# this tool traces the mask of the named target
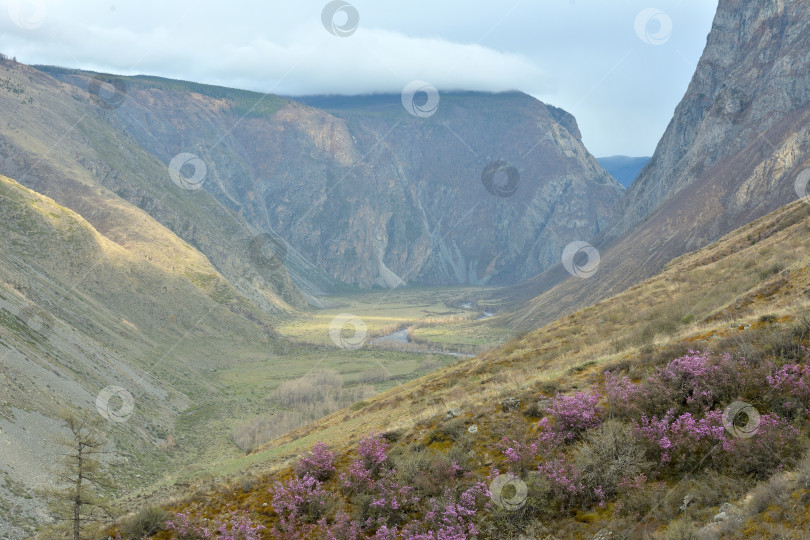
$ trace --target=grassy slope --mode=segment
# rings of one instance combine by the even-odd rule
[[[206,259],[203,264],[211,265],[246,297],[264,311],[283,315],[304,302],[286,274],[270,275],[252,262],[249,245],[256,232],[236,213],[220,204],[204,191],[190,192],[180,189],[171,182],[166,164],[144,150],[105,109],[97,106],[87,91],[60,82],[37,70],[22,64],[0,65],[1,76],[24,90],[20,95],[0,89],[0,106],[4,111],[4,121],[0,126],[0,140],[4,145],[3,173],[80,214],[102,234],[147,260],[169,270],[191,258]],[[220,247],[231,246],[227,252]]]
[[[202,255],[185,246],[186,257],[174,257],[172,270],[143,258],[138,249],[126,249],[100,233],[78,214],[0,175],[0,228],[5,231],[0,240],[0,377],[3,398],[0,419],[21,422],[21,411],[38,414],[24,422],[26,429],[54,434],[48,419],[62,406],[92,407],[97,393],[107,385],[122,386],[134,395],[137,411],[125,429],[111,431],[123,457],[130,459],[133,466],[120,469],[122,485],[134,487],[163,474],[177,460],[155,447],[173,428],[176,418],[195,400],[213,399],[222,392],[219,383],[205,372],[211,367],[239,361],[240,343],[256,343],[253,352],[273,345],[272,321],[230,286]],[[28,490],[47,480],[53,449],[49,440],[37,442],[13,435],[14,424],[6,424],[5,442],[16,450],[7,454],[2,470]],[[240,315],[240,306],[253,311],[253,319]],[[29,467],[35,467],[36,474],[26,474]]]
[[[263,515],[262,502],[267,502],[266,490],[275,473],[318,440],[328,441],[333,448],[349,448],[368,432],[403,431],[402,441],[421,441],[429,446],[423,435],[439,425],[446,409],[460,407],[466,420],[475,419],[480,429],[473,449],[483,455],[490,453],[500,427],[509,417],[499,409],[504,397],[518,397],[525,403],[537,399],[537,395],[577,389],[599,379],[606,368],[641,366],[656,354],[702,344],[728,344],[763,326],[762,317],[770,314],[768,325],[782,325],[806,313],[810,286],[810,208],[797,201],[733,232],[712,245],[674,260],[658,275],[610,299],[570,315],[482,355],[392,389],[368,401],[361,409],[351,407],[273,441],[260,451],[240,459],[218,473],[260,473],[261,479],[238,500]],[[217,510],[233,488],[218,489],[221,484],[213,483],[202,487],[195,497],[195,505]],[[174,506],[184,508],[190,501]]]
[[[42,423],[60,406],[92,406],[99,389],[111,384],[129,389],[136,401],[136,414],[120,429],[111,430],[121,455],[131,462],[117,471],[124,490],[203,479],[245,456],[229,440],[235,423],[260,415],[273,413],[276,406],[266,399],[281,383],[301,377],[314,369],[334,369],[348,387],[365,382],[368,374],[384,371],[387,377],[374,381],[374,390],[381,391],[451,362],[454,358],[381,350],[347,351],[321,345],[292,346],[276,338],[272,320],[247,301],[198,253],[189,248],[190,258],[174,260],[171,269],[107,238],[76,213],[6,177],[0,176],[0,226],[5,232],[0,243],[0,347],[1,419],[20,421],[20,411],[40,412]],[[19,498],[30,498],[31,489],[50,474],[46,453],[56,451],[49,444],[20,448],[19,455],[0,465],[12,484],[21,486]],[[432,292],[421,292],[422,301],[441,309]],[[35,466],[44,474],[26,478],[24,466]],[[373,295],[364,301],[371,306],[381,299]],[[20,470],[6,469],[6,464],[18,466]],[[241,315],[252,308],[252,318]],[[170,434],[175,445],[165,444]],[[52,432],[55,425],[42,428]],[[20,443],[9,433],[13,444]]]

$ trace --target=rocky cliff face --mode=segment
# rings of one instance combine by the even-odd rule
[[[572,279],[560,266],[535,278],[528,285],[504,292],[509,301],[524,301],[528,295],[538,295],[520,310],[512,322],[519,326],[536,327],[577,306],[593,303],[616,293],[658,272],[667,262],[680,255],[706,245],[730,231],[804,195],[810,175],[801,174],[810,167],[810,12],[802,0],[772,0],[760,2],[721,0],[704,54],[686,93],[651,160],[618,205],[614,219],[606,231],[591,240],[602,252],[600,270],[588,280]]]
[[[769,0],[757,2],[721,0],[705,50],[692,81],[650,163],[620,203],[609,238],[616,238],[624,234],[685,188],[696,183],[717,183],[728,171],[735,169],[736,180],[725,181],[721,192],[725,226],[718,226],[706,237],[711,239],[751,216],[760,215],[795,198],[791,177],[807,155],[807,126],[793,122],[806,116],[810,95],[810,13],[806,2],[799,0]],[[701,240],[695,235],[693,244]]]
[[[399,95],[309,99],[302,101],[152,78],[128,78],[127,98],[109,114],[109,121],[167,164],[180,152],[194,153],[205,163],[208,174],[202,188],[257,229],[280,236],[288,251],[290,274],[310,294],[325,289],[318,281],[302,275],[317,267],[336,280],[364,287],[392,287],[413,282],[436,285],[516,283],[557,263],[563,245],[599,232],[608,222],[622,189],[583,147],[574,117],[518,92],[500,94],[460,93],[441,94],[438,109],[409,115]],[[78,87],[87,86],[89,74],[48,68],[47,72]]]
[[[252,191],[259,194],[271,221],[269,225],[330,274],[349,283],[390,287],[407,282],[438,284],[515,283],[555,264],[564,244],[598,231],[606,224],[621,190],[583,146],[573,118],[520,93],[492,95],[470,93],[443,95],[437,113],[429,118],[412,117],[403,110],[398,96],[347,99],[339,106],[322,105],[329,114],[312,112],[293,103],[278,113],[275,121],[284,127],[270,130],[256,120],[235,134],[243,145],[255,144]],[[278,151],[296,131],[309,154],[305,161],[299,153]]]

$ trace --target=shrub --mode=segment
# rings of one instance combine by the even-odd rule
[[[160,531],[164,530],[172,514],[156,506],[150,506],[142,509],[134,516],[127,521],[122,529],[125,536],[130,538],[138,539],[151,536]]]
[[[357,540],[362,537],[361,527],[356,521],[352,520],[350,516],[346,513],[341,511],[337,514],[333,523],[329,525],[324,517],[319,523],[324,537],[328,540]]]
[[[387,459],[387,454],[389,449],[389,445],[383,437],[377,434],[373,434],[361,440],[358,446],[357,452],[364,467],[369,470],[375,473],[380,471]]]
[[[611,417],[629,417],[634,416],[638,409],[636,403],[641,392],[641,386],[633,383],[627,376],[620,377],[609,371],[604,373],[605,381],[605,395],[608,406],[608,412]]]
[[[405,485],[413,486],[418,496],[434,496],[443,492],[453,481],[461,476],[464,471],[450,455],[433,450],[411,451],[402,452],[394,458],[394,467],[398,481]]]
[[[330,452],[327,445],[322,442],[318,442],[309,453],[301,458],[296,465],[295,470],[296,474],[300,477],[309,476],[313,477],[320,481],[325,481],[331,476],[335,469],[334,464],[334,454]]]
[[[774,374],[766,378],[769,386],[778,393],[786,400],[781,403],[782,408],[795,413],[796,414],[807,415],[807,408],[810,407],[810,365],[794,363],[790,363],[783,366]]]
[[[387,470],[381,476],[359,490],[353,493],[351,500],[356,509],[356,518],[365,524],[365,528],[371,528],[397,526],[404,520],[407,515],[415,510],[420,498],[416,495],[413,487],[405,485],[397,480],[393,471]]]
[[[232,511],[226,521],[221,521],[217,523],[217,532],[219,533],[218,540],[260,540],[260,535],[259,531],[266,528],[260,524],[254,524],[246,512],[242,512]]]
[[[751,491],[747,510],[749,514],[756,515],[762,512],[771,506],[782,506],[789,500],[793,486],[786,476],[778,474],[773,476],[765,482],[760,484]]]
[[[671,522],[667,528],[664,537],[667,540],[698,540],[700,537],[697,532],[695,525],[690,519],[682,518]]]
[[[516,474],[521,475],[535,466],[539,449],[537,442],[524,442],[516,440],[512,440],[504,438],[497,444],[500,451],[506,458],[512,472]]]
[[[221,540],[259,540],[260,533],[265,527],[260,524],[254,524],[245,512],[232,511],[225,521],[217,520],[212,522],[204,519],[197,514],[193,515],[189,513],[179,513],[172,519],[166,523],[166,529],[173,530],[179,539],[186,540],[196,540],[214,538]]]
[[[586,430],[598,426],[601,422],[601,412],[597,406],[601,396],[595,388],[588,392],[582,391],[572,395],[565,395],[559,394],[551,400],[548,409],[549,416],[544,417],[538,424],[542,428],[541,441],[548,446],[556,446],[561,442],[568,442],[573,440]],[[554,422],[550,422],[549,417],[553,418]]]
[[[442,423],[437,429],[440,434],[453,441],[457,440],[465,434],[467,430],[466,422],[461,418],[456,418]]]
[[[804,457],[799,464],[796,471],[796,483],[799,488],[810,490],[810,453],[806,453]]]
[[[182,540],[195,540],[213,538],[214,532],[199,515],[186,512],[178,512],[174,518],[167,521],[166,526],[166,530],[173,530],[178,538]]]
[[[686,469],[703,462],[705,458],[716,445],[726,442],[725,431],[722,421],[722,412],[718,410],[708,412],[703,419],[696,419],[688,412],[676,417],[672,409],[660,418],[643,416],[636,426],[636,432],[639,437],[647,442],[652,455],[662,463]]]
[[[311,476],[305,476],[301,478],[291,478],[284,482],[276,482],[271,490],[272,496],[272,507],[282,520],[282,528],[286,530],[294,529],[299,523],[314,523],[326,515],[332,503],[332,495],[323,489],[322,482]]]
[[[477,482],[457,496],[451,490],[447,490],[442,499],[433,498],[427,503],[429,507],[421,520],[413,522],[403,529],[402,538],[412,540],[432,540],[437,538],[445,540],[464,540],[470,537],[475,537],[479,534],[474,523],[477,513],[481,509],[488,510],[490,507],[488,487],[482,482]]]
[[[723,445],[727,453],[728,464],[731,469],[741,474],[752,475],[759,479],[766,478],[779,468],[794,464],[802,450],[802,443],[799,430],[777,414],[763,414],[760,418],[756,433],[750,438],[734,438]]]
[[[636,438],[631,427],[615,420],[610,420],[586,435],[575,453],[574,464],[581,474],[586,491],[595,494],[600,493],[602,497],[613,497],[618,491],[621,485],[630,483],[648,472],[651,465],[645,458],[645,449]]]
[[[577,469],[562,456],[556,458],[550,459],[539,466],[539,471],[547,481],[551,493],[564,509],[577,505],[581,501],[586,490],[581,474]]]

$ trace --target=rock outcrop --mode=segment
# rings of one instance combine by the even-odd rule
[[[810,13],[802,0],[772,0],[761,2],[721,0],[704,53],[686,93],[651,160],[620,201],[610,227],[590,241],[601,251],[600,269],[589,279],[572,278],[559,266],[532,279],[530,283],[501,293],[510,302],[528,301],[511,322],[520,327],[535,328],[571,310],[607,298],[658,272],[667,262],[680,255],[709,244],[729,232],[805,195],[810,174],[801,174],[810,167]]]

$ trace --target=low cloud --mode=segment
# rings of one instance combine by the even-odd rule
[[[287,95],[334,93],[356,94],[386,91],[399,92],[409,82],[416,79],[427,81],[440,89],[499,90],[517,89],[537,94],[548,89],[548,79],[530,59],[522,55],[498,51],[478,44],[457,43],[439,38],[412,37],[395,31],[360,28],[350,37],[338,37],[328,33],[318,20],[291,28],[275,39],[245,32],[250,38],[223,35],[217,29],[186,25],[173,26],[161,24],[152,28],[109,26],[49,15],[45,22],[36,29],[19,28],[9,18],[2,21],[2,51],[28,63],[43,63],[128,74],[153,74]]]

